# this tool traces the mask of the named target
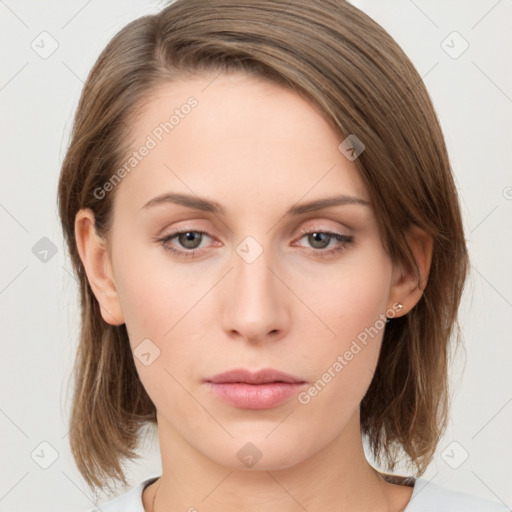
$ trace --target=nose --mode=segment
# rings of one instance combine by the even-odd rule
[[[279,277],[279,268],[273,261],[269,250],[264,250],[253,262],[241,252],[233,255],[233,269],[229,274],[225,289],[226,294],[222,311],[223,327],[230,337],[243,339],[251,343],[260,343],[271,340],[275,341],[285,335],[289,328],[290,318],[291,293],[283,283],[283,279]]]

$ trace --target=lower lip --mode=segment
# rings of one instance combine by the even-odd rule
[[[274,407],[296,394],[305,383],[296,383],[276,382],[256,385],[244,383],[217,383],[207,382],[209,389],[227,402],[237,407],[245,409],[265,409]]]

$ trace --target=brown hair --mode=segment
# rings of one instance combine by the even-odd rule
[[[88,76],[76,113],[70,144],[63,163],[58,190],[59,211],[65,237],[79,284],[81,304],[81,334],[74,370],[74,392],[71,417],[70,444],[78,468],[90,486],[105,487],[109,478],[126,482],[120,461],[135,458],[143,426],[156,424],[156,409],[140,382],[133,359],[125,325],[113,326],[104,322],[75,246],[74,218],[81,207],[93,210],[98,234],[108,237],[116,189],[99,200],[93,192],[109,180],[126,156],[129,143],[128,123],[156,88],[187,73],[243,71],[287,87],[316,105],[342,139],[354,133],[366,146],[355,162],[370,194],[383,244],[392,261],[420,275],[404,234],[414,224],[433,236],[433,253],[428,283],[420,300],[408,314],[390,321],[386,328],[377,369],[361,405],[361,426],[379,463],[392,470],[403,453],[420,476],[432,458],[447,418],[447,365],[451,335],[455,326],[460,339],[457,313],[468,267],[468,257],[456,190],[440,125],[422,79],[394,39],[368,16],[344,0],[209,0],[177,0],[155,15],[141,17],[123,28],[106,46]]]

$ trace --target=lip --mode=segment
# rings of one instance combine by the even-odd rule
[[[254,372],[241,368],[219,374],[205,380],[208,389],[227,402],[236,407],[246,409],[266,409],[274,407],[296,394],[306,381],[290,374],[273,369],[266,369]]]

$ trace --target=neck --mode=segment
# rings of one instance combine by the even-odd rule
[[[263,439],[252,442],[262,456],[252,467],[244,466],[237,454],[244,445],[247,453],[257,454],[256,449],[243,440],[226,436],[226,445],[220,446],[206,440],[200,451],[188,443],[170,424],[159,416],[158,431],[162,460],[162,476],[143,497],[145,509],[149,512],[170,512],[206,508],[213,512],[227,512],[243,510],[258,510],[263,507],[268,512],[296,512],[297,506],[310,511],[322,510],[357,511],[370,510],[374,512],[403,510],[409,500],[412,489],[386,483],[366,460],[360,434],[359,413],[350,420],[341,433],[328,442],[319,439],[320,448],[311,447],[312,456],[296,461],[296,453],[284,454],[279,449]],[[232,452],[232,462],[225,463],[225,454]],[[158,489],[154,511],[151,504]],[[271,457],[276,452],[280,457]],[[302,447],[301,454],[306,453]],[[218,459],[220,453],[223,460]]]

